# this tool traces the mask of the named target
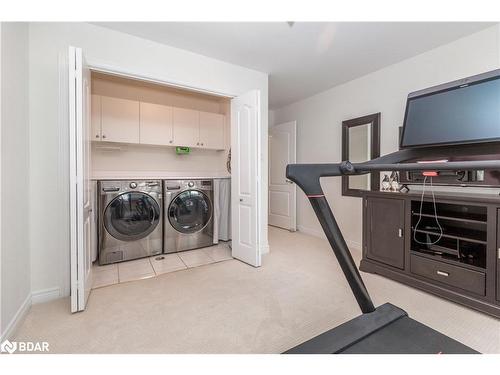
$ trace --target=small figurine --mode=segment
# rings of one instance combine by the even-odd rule
[[[390,179],[390,190],[394,192],[398,192],[399,190],[399,175],[397,171],[393,171],[391,174]]]
[[[391,187],[391,183],[388,175],[386,174],[384,174],[384,177],[381,184],[382,185],[381,188],[382,191],[389,191]]]

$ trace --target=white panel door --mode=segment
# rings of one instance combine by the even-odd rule
[[[270,128],[269,147],[269,224],[293,231],[296,231],[296,185],[286,178],[286,166],[296,162],[296,121],[276,125]]]
[[[139,143],[139,102],[135,101],[111,97],[101,96],[101,132],[102,140],[109,142],[132,143]]]
[[[177,108],[173,107],[173,139],[176,146],[198,147],[200,145],[199,136],[199,111],[181,108]]]
[[[69,90],[70,178],[70,220],[71,236],[70,247],[71,253],[70,258],[71,262],[71,312],[84,311],[92,286],[92,244],[91,240],[92,218],[92,187],[90,177],[90,144],[92,133],[90,103],[91,105],[90,72],[86,65],[81,49],[69,46]]]
[[[244,262],[257,267],[261,265],[258,210],[260,199],[259,194],[260,166],[260,149],[259,144],[260,136],[260,94],[259,90],[254,90],[233,99],[231,103],[231,134],[232,156],[232,184],[231,199],[232,221],[232,256]]]
[[[140,143],[144,144],[161,145],[173,145],[172,107],[162,105],[140,102]]]
[[[223,150],[225,145],[224,138],[224,115],[214,113],[204,112],[200,112],[199,117],[200,115],[200,145],[204,148],[219,150]]]

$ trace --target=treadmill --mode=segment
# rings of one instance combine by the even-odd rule
[[[320,185],[320,178],[347,175],[359,175],[377,171],[433,171],[466,170],[500,170],[500,160],[436,162],[427,163],[405,162],[429,154],[425,153],[432,150],[424,149],[405,149],[362,163],[352,163],[348,161],[334,164],[293,164],[287,166],[286,176],[300,187],[308,198],[345,276],[355,298],[361,310],[362,314],[343,324],[288,350],[283,354],[332,354],[336,353],[379,354],[466,354],[479,353],[471,348],[409,317],[405,311],[398,307],[388,303],[375,307],[366,288]]]

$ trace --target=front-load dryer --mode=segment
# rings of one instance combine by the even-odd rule
[[[207,179],[194,179],[192,180],[164,180],[164,205],[165,209],[164,220],[164,253],[170,253],[204,247],[213,245],[213,180]]]
[[[162,253],[162,234],[163,230],[162,209],[162,180],[103,180],[98,182],[99,200],[99,264],[101,265],[150,256]]]

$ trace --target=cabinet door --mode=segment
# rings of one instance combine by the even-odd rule
[[[102,113],[101,124],[102,141],[129,143],[139,143],[139,103],[140,102],[116,98],[101,96],[101,109]]]
[[[367,210],[368,220],[366,252],[367,258],[398,268],[404,269],[404,200],[384,198],[375,198],[369,197],[367,200]]]
[[[200,112],[200,144],[203,148],[216,149],[220,150],[224,149],[224,116],[220,114],[204,112]]]
[[[199,146],[199,111],[173,107],[173,143],[177,146],[187,146],[194,147]]]
[[[172,113],[172,108],[167,106],[140,102],[140,144],[167,145],[173,145],[173,140]]]
[[[97,95],[91,95],[91,133],[90,135],[92,140],[97,141],[101,141],[101,96]]]

